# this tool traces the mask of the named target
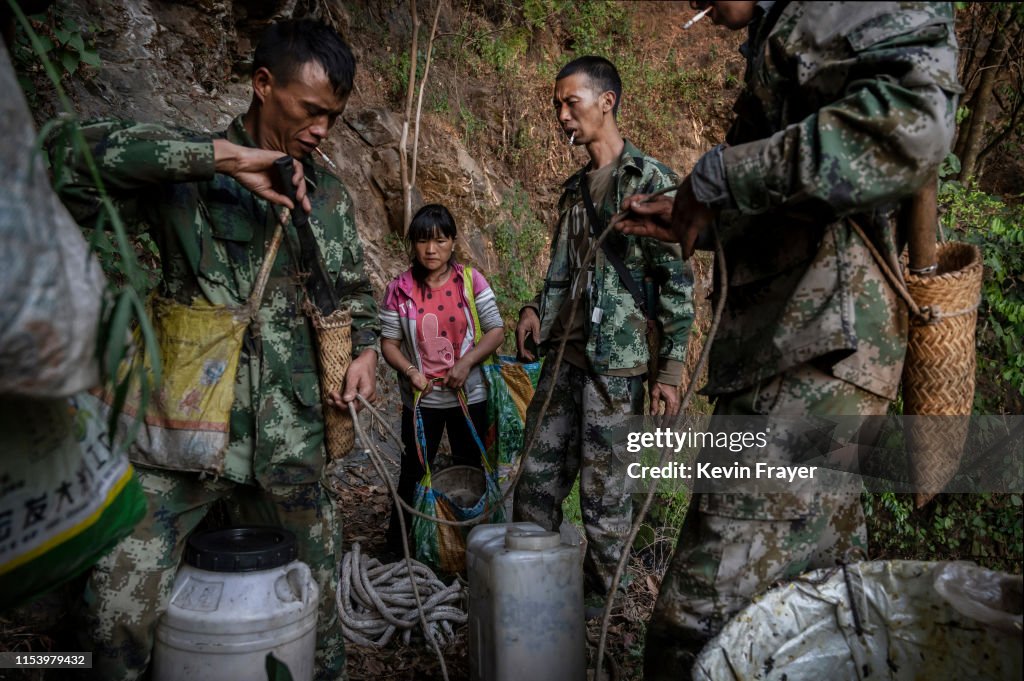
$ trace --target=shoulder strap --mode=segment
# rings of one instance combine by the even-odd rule
[[[653,320],[652,316],[643,293],[620,257],[611,250],[607,239],[600,245],[607,259],[612,265],[618,274],[621,281],[633,298],[636,305],[647,320]],[[604,230],[604,225],[599,219],[589,190],[587,177],[584,172],[581,183],[581,190],[583,199],[587,212],[592,234],[595,238]]]
[[[475,301],[475,295],[473,281],[473,270],[469,265],[463,267],[463,282],[465,297],[468,302],[474,327],[474,344],[479,344],[483,334],[480,326],[480,322]]]

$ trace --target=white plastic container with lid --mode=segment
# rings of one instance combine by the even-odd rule
[[[158,624],[153,659],[153,681],[249,681],[266,678],[266,657],[269,652],[287,665],[294,681],[313,681],[319,591],[308,566],[298,560],[294,536],[282,528],[248,527],[200,532],[189,537],[184,563],[176,578],[168,608]]]
[[[586,660],[582,562],[578,547],[561,541],[559,533],[546,531],[532,523],[479,525],[470,532],[467,543],[467,567],[469,575],[469,643],[470,675],[471,681],[583,681],[586,676]]]

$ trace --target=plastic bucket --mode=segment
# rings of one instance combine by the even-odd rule
[[[486,483],[483,470],[477,467],[461,465],[448,467],[432,474],[432,488],[445,494],[451,501],[464,508],[474,507],[486,491]]]
[[[157,626],[153,668],[153,681],[249,681],[266,678],[266,655],[271,652],[288,667],[294,681],[313,680],[317,612],[319,592],[308,566],[297,560],[294,536],[282,528],[248,527],[200,532],[189,537],[184,563],[176,578],[168,608]]]

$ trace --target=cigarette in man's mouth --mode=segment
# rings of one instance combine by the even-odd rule
[[[335,163],[318,147],[313,148],[329,166],[333,169],[337,170]]]
[[[711,11],[712,7],[708,6],[684,24],[682,27],[685,30],[689,29]]]
[[[574,143],[575,135],[575,131],[573,131],[569,139],[568,143],[571,147]]]

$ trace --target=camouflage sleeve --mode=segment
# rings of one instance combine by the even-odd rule
[[[681,248],[678,243],[669,243],[651,238],[641,238],[641,244],[649,270],[658,285],[658,295],[657,318],[662,329],[661,344],[659,350],[659,373],[655,381],[669,385],[679,385],[687,351],[688,336],[694,320],[693,293],[693,279],[689,264],[682,259]],[[648,193],[678,184],[679,178],[669,169],[657,163],[655,174],[643,189],[643,193]]]
[[[352,335],[353,357],[357,356],[367,349],[372,349],[380,356],[380,345],[379,341],[381,329],[378,307],[369,278],[366,272],[363,249],[356,227],[354,205],[346,190],[342,186],[340,198],[333,210],[340,219],[340,237],[332,247],[343,247],[342,261],[343,265],[339,274],[338,288],[340,304],[349,308],[352,316]]]
[[[846,43],[832,52],[837,56],[799,66],[810,75],[800,80],[809,97],[815,97],[815,78],[846,78],[838,89],[844,95],[767,138],[725,149],[724,159],[729,187],[741,213],[758,214],[782,206],[812,207],[816,215],[837,217],[902,198],[918,188],[948,153],[955,128],[957,58],[950,3],[903,3],[901,10],[876,17],[833,38]],[[827,11],[830,6],[853,6],[840,11],[857,12],[870,3],[807,3],[809,13]],[[812,42],[816,38],[811,15],[800,39]]]
[[[209,180],[215,175],[212,136],[172,127],[115,120],[100,120],[83,124],[80,129],[95,161],[99,176],[105,190],[115,201],[127,225],[133,223],[141,189],[161,183]],[[54,134],[47,142],[56,187],[61,198],[80,224],[92,226],[99,211],[100,193],[91,175],[86,157],[77,150],[70,134]]]

